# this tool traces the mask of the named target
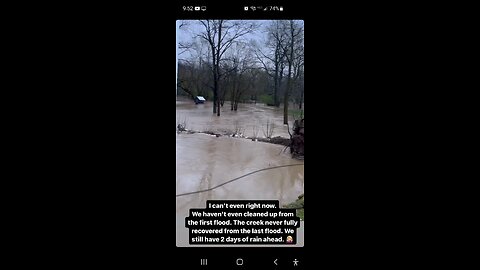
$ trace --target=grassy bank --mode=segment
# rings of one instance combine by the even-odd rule
[[[296,201],[293,202],[284,206],[284,208],[296,209],[297,211],[297,216],[301,219],[299,220],[304,220],[304,194],[301,194]]]

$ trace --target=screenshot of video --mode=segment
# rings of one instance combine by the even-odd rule
[[[226,248],[232,250],[239,247],[250,248],[295,248],[304,247],[305,238],[304,181],[304,19],[283,19],[281,13],[289,7],[277,6],[232,6],[238,16],[234,18],[219,18],[218,14],[208,17],[215,8],[208,5],[182,5],[176,23],[176,246],[180,248]],[[202,259],[199,265],[208,265],[207,259]],[[277,266],[276,258],[272,263]]]

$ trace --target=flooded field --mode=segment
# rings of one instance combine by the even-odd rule
[[[296,200],[299,194],[304,193],[304,170],[303,161],[292,159],[288,150],[283,152],[284,146],[252,141],[247,139],[224,136],[218,137],[199,133],[195,134],[176,133],[176,191],[177,195],[211,188],[235,178],[257,170],[282,165],[299,165],[268,170],[253,174],[222,186],[210,191],[181,196],[176,198],[176,232],[177,246],[188,246],[188,231],[183,224],[190,208],[205,208],[206,200],[279,200],[281,206]],[[227,104],[219,117],[213,115],[211,104],[196,105],[191,101],[177,101],[177,121],[187,119],[187,129],[202,131],[219,131],[230,130],[237,124],[245,127],[246,136],[252,136],[251,132],[254,125],[260,125],[268,120],[273,121],[279,127],[273,136],[280,136],[289,137],[287,127],[283,125],[283,115],[281,110],[258,104],[241,105],[238,112],[231,112]],[[303,232],[305,227],[302,220],[298,233],[297,246],[304,246]],[[263,136],[261,129],[258,136]]]
[[[263,105],[265,104],[239,104],[239,108],[236,112],[230,110],[230,105],[226,103],[221,110],[221,116],[219,117],[213,114],[213,102],[208,102],[196,105],[192,100],[177,100],[176,105],[176,113],[177,123],[185,120],[187,125],[187,129],[198,131],[212,131],[221,133],[225,131],[229,131],[234,130],[236,126],[244,129],[244,134],[250,138],[253,134],[253,128],[257,126],[259,137],[265,137],[263,133],[266,129],[267,122],[274,123],[273,137],[278,136],[289,138],[288,130],[287,126],[283,124],[283,108],[279,108]],[[289,124],[291,128],[293,124],[293,118],[289,115]]]

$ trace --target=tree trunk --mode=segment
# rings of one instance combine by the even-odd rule
[[[285,90],[284,101],[284,124],[288,124],[288,110],[289,102],[288,97],[289,99],[289,93],[291,88],[292,80],[291,76],[292,74],[292,68],[293,50],[293,39],[290,51],[290,59],[288,65],[288,69],[287,86]]]
[[[303,98],[304,92],[305,91],[301,91],[300,103],[299,104],[299,109],[302,109]]]
[[[289,106],[288,98],[289,94],[290,82],[291,81],[290,77],[288,78],[287,87],[285,91],[284,100],[284,124],[288,124],[288,104]]]
[[[278,65],[278,48],[277,51],[275,53],[275,57],[276,61],[275,66],[274,83],[274,106],[279,107],[278,96],[278,87],[279,89],[278,81],[279,83],[278,79],[279,75],[278,77],[279,70]]]
[[[288,96],[292,86],[292,68],[293,64],[294,48],[294,40],[295,42],[294,36],[294,32],[293,21],[290,21],[290,40],[288,54],[289,52],[288,65],[288,70],[287,87],[285,91],[284,102],[284,124],[288,124]]]
[[[213,95],[215,96],[213,96],[214,102],[213,111],[214,115],[217,111],[216,112],[217,107],[218,95],[217,91],[218,87],[218,82],[215,77],[216,77],[215,75],[214,80],[214,91]]]
[[[215,48],[212,43],[211,45],[212,51],[212,55],[213,63],[212,61],[213,67],[212,65],[213,73],[214,86],[213,91],[213,98],[214,102],[213,107],[213,111],[214,115],[216,113],[218,98],[218,76],[216,64],[215,49]]]

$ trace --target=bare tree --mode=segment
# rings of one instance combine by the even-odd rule
[[[250,95],[254,94],[256,97],[256,89],[259,84],[260,70],[257,68],[251,67],[253,68],[248,69],[245,77],[244,80],[246,80],[245,85],[245,91],[240,93],[239,97],[237,99],[237,104],[241,99],[243,94],[252,96]]]
[[[253,140],[254,138],[255,140],[258,136],[258,132],[259,132],[258,128],[256,124],[255,123],[252,127]]]
[[[203,40],[197,40],[192,47],[192,58],[194,61],[194,65],[196,69],[196,76],[194,76],[194,84],[197,95],[202,96],[209,99],[209,86],[210,81],[208,76],[210,67],[207,57],[209,56],[208,44]]]
[[[190,62],[185,60],[181,60],[178,65],[178,69],[177,88],[181,89],[193,99],[195,97],[194,86],[194,81],[193,77],[195,76],[196,72],[195,68],[194,67]]]
[[[282,21],[277,20],[268,25],[266,30],[267,32],[266,49],[257,49],[256,54],[257,58],[268,75],[272,77],[274,85],[273,90],[274,105],[278,108],[280,103],[278,97],[280,89],[282,85],[282,80],[284,75],[285,63],[286,52],[284,48],[286,46],[287,38],[287,34],[284,29]]]
[[[303,45],[298,45],[300,46],[297,46],[295,54],[298,56],[294,58],[293,66],[294,74],[294,83],[293,90],[296,94],[296,100],[298,104],[298,109],[302,109],[302,105],[304,97],[304,77],[303,79],[304,74],[303,69],[304,71],[304,50]]]
[[[252,32],[255,28],[255,24],[247,21],[209,20],[199,20],[204,29],[204,31],[198,36],[207,41],[210,47],[212,62],[213,90],[214,100],[213,113],[217,113],[217,116],[220,116],[220,111],[219,82],[223,75],[220,70],[220,62],[222,61],[226,51],[231,47],[234,42],[247,34]]]
[[[286,60],[288,65],[287,82],[287,86],[284,93],[284,124],[288,124],[288,116],[289,94],[291,91],[294,72],[294,64],[297,57],[299,57],[299,52],[303,53],[303,48],[301,51],[298,47],[303,47],[303,27],[298,21],[290,20],[286,22],[284,20],[284,28],[287,38],[287,42],[283,48],[285,52]]]
[[[180,55],[181,55],[190,50],[192,46],[192,43],[183,41],[184,42],[178,42],[178,49],[181,51],[177,54]],[[179,20],[178,23],[178,28],[179,30],[183,30],[187,29],[190,25],[190,24],[188,21],[184,20]]]
[[[275,129],[275,125],[273,121],[271,121],[268,119],[266,124],[266,128],[263,129],[263,133],[266,138],[270,139],[272,136]]]
[[[254,82],[258,74],[254,65],[254,61],[251,48],[245,43],[240,42],[236,42],[232,49],[231,53],[226,57],[225,71],[226,69],[225,91],[228,87],[230,93],[231,111],[237,111],[239,102],[241,101],[243,96],[254,87]]]
[[[234,135],[238,135],[239,136],[243,135],[245,128],[244,129],[238,120],[237,119],[234,123]]]
[[[211,72],[211,65],[208,61],[210,54],[208,45],[206,41],[202,39],[192,39],[189,43],[188,54],[188,58],[182,58],[178,59],[179,62],[178,81],[177,87],[185,92],[193,99],[197,96],[203,96],[208,100],[210,95],[211,85],[211,76],[209,76]]]

